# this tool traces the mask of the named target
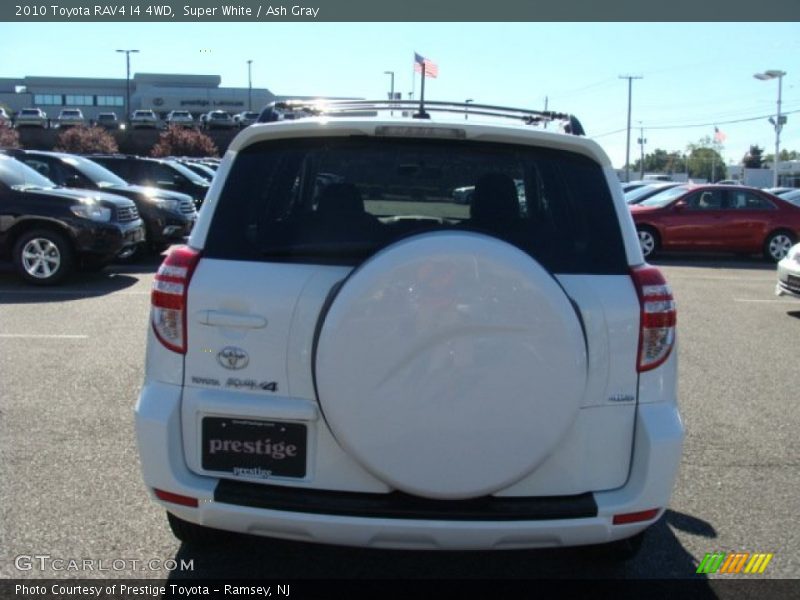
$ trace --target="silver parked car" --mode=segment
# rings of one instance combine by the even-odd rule
[[[796,244],[790,249],[785,257],[778,264],[777,270],[778,278],[775,293],[779,296],[791,296],[800,299],[800,244]]]
[[[205,128],[209,130],[214,129],[233,129],[236,125],[231,116],[227,111],[215,110],[207,113],[205,124]]]
[[[177,126],[187,128],[194,128],[195,122],[190,112],[185,110],[175,110],[168,113],[165,121],[167,126]]]
[[[48,128],[48,121],[47,114],[42,110],[38,108],[27,108],[19,111],[16,117],[15,122],[16,127],[33,127]]]
[[[149,109],[147,110],[135,110],[131,119],[131,128],[135,129],[144,128],[150,128],[154,129],[158,127],[158,118],[154,111]]]
[[[79,109],[66,108],[61,110],[57,119],[56,127],[63,128],[85,125],[85,119],[81,110]]]

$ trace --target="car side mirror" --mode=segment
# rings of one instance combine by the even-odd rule
[[[680,200],[675,203],[674,207],[673,207],[675,211],[679,212],[685,210],[688,205],[687,204],[685,200]]]

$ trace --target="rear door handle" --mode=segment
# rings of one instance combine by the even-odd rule
[[[201,311],[198,316],[201,324],[212,326],[240,328],[263,328],[267,326],[267,319],[263,316],[211,310]]]

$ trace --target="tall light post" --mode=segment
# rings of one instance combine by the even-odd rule
[[[637,79],[642,79],[641,76],[622,75],[618,78],[628,80],[628,101],[627,124],[626,153],[626,162],[625,166],[626,174],[626,182],[630,182],[630,146],[631,124],[631,113],[632,91],[632,80]]]
[[[779,70],[768,70],[763,73],[758,73],[754,75],[755,78],[764,81],[778,78],[777,114],[775,119],[769,117],[769,122],[774,126],[775,132],[775,149],[773,169],[774,170],[773,179],[773,187],[778,187],[778,178],[780,139],[780,135],[782,128],[786,121],[786,118],[781,116],[782,79],[786,72]]]
[[[252,84],[251,71],[251,67],[253,60],[247,60],[248,70],[248,111],[252,111]]]
[[[125,111],[126,117],[125,122],[129,130],[130,128],[130,57],[130,53],[139,53],[139,49],[117,49],[116,52],[126,54],[126,98]]]
[[[465,99],[465,120],[468,120],[468,114],[469,104],[473,102],[473,98],[467,98],[469,99]]]
[[[394,102],[395,98],[394,85],[395,74],[394,71],[384,71],[384,75],[385,74],[390,76],[390,87],[389,98],[390,102]],[[390,115],[394,116],[393,115],[393,111],[390,111]]]
[[[644,180],[645,166],[644,168],[645,162],[644,147],[647,142],[644,136],[644,131],[641,120],[640,123],[640,137],[638,138],[638,142],[640,146],[641,151],[640,166],[640,179]]]

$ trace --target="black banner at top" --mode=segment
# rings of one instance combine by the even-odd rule
[[[150,1],[128,0],[18,0],[0,3],[0,21],[13,22],[279,22],[424,22],[478,22],[609,21],[626,22],[649,21],[762,21],[800,21],[800,1],[796,0],[685,0],[508,0],[399,0],[392,2],[373,0],[236,0],[230,1],[154,0]]]

